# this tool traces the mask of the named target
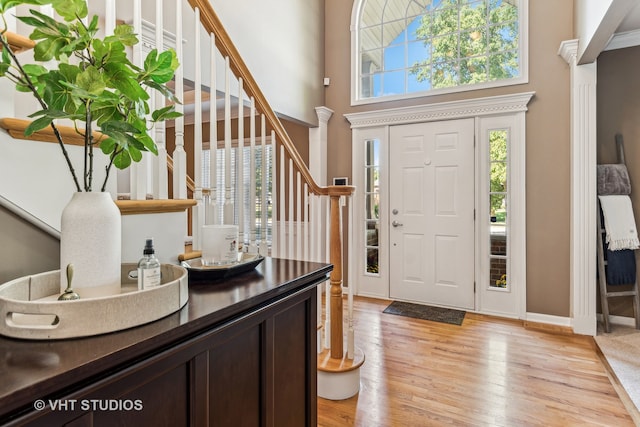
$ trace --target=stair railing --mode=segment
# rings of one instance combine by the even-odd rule
[[[281,122],[269,104],[208,0],[189,0],[197,18],[210,38],[211,47],[215,46],[225,63],[224,74],[224,118],[225,174],[229,174],[229,166],[231,139],[231,90],[230,81],[233,75],[237,82],[238,117],[245,117],[245,98],[249,100],[249,143],[252,151],[256,143],[256,117],[260,118],[261,166],[264,167],[265,147],[267,137],[266,126],[271,129],[270,142],[275,160],[272,164],[272,221],[271,254],[288,258],[327,261],[322,240],[328,236],[313,233],[327,228],[318,222],[323,217],[322,212],[328,205],[321,200],[329,198],[329,244],[330,260],[334,265],[327,294],[331,316],[327,315],[329,330],[324,332],[331,338],[324,342],[330,345],[332,358],[342,359],[343,355],[342,311],[342,246],[341,201],[353,194],[354,188],[349,186],[321,186],[316,183]],[[262,172],[260,203],[261,209],[260,230],[264,231],[266,219],[267,174]],[[248,232],[250,249],[256,244],[260,252],[267,250],[264,232],[260,237],[260,244],[256,243],[256,230],[252,229]],[[244,120],[237,120],[238,146],[242,147],[244,132]],[[229,176],[225,175],[225,209],[232,205],[228,188]],[[217,93],[213,86],[216,80],[215,67],[211,67],[211,94]],[[202,82],[196,71],[195,81],[196,99]],[[217,134],[214,126],[210,126],[210,144],[214,142]],[[224,209],[223,223],[231,222],[228,217],[230,210]],[[210,195],[216,195],[216,182],[211,181]],[[249,193],[253,195],[255,180],[251,180]],[[217,123],[215,113],[211,113],[210,123]],[[252,217],[249,223],[253,227],[256,223]],[[251,209],[250,216],[257,210]],[[196,40],[200,39],[196,30]],[[246,183],[240,182],[240,188]]]

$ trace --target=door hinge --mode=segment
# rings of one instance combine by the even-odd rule
[[[474,280],[474,295],[476,292],[476,283]]]
[[[476,210],[474,207],[473,214],[473,220],[476,221]]]

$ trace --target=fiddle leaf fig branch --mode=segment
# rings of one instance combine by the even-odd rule
[[[149,105],[150,96],[148,91],[156,91],[174,103],[179,102],[167,85],[173,78],[179,64],[175,52],[171,49],[160,53],[156,50],[150,51],[141,68],[130,62],[125,51],[139,42],[130,25],[122,24],[116,26],[113,34],[99,39],[98,17],[94,15],[90,21],[85,20],[88,14],[85,0],[0,0],[0,12],[4,25],[0,39],[3,48],[0,66],[0,74],[13,82],[18,91],[31,92],[42,108],[29,116],[34,119],[25,131],[26,137],[47,127],[52,128],[65,157],[78,191],[92,191],[94,148],[98,147],[109,159],[101,191],[104,191],[112,166],[123,169],[142,159],[142,152],[147,151],[157,155],[157,146],[149,134],[154,123],[180,117],[172,105],[152,111]],[[65,20],[61,22],[34,9],[29,10],[31,16],[17,16],[18,20],[34,28],[29,38],[37,42],[34,49],[34,64],[23,64],[10,49],[6,36],[6,14],[17,5],[50,5]],[[60,119],[72,120],[77,133],[84,139],[84,167],[81,187],[61,136],[54,122]],[[94,126],[104,136],[98,140],[94,136]],[[47,69],[54,60],[58,68]]]

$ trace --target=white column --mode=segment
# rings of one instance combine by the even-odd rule
[[[321,186],[326,186],[328,183],[327,170],[328,156],[327,152],[328,130],[328,122],[333,114],[333,110],[323,106],[315,108],[318,119],[318,127],[309,129],[309,170],[316,183]],[[317,235],[319,239],[317,244],[323,260],[328,252],[328,241],[324,238],[328,233],[328,197],[321,197],[318,199],[319,207],[319,214],[316,218],[316,226],[321,227]]]
[[[570,66],[571,76],[571,234],[570,256],[571,308],[572,324],[575,334],[596,335],[596,229],[597,222],[596,201],[596,119],[596,87],[597,67],[595,62],[583,65],[577,65],[578,40],[562,41],[558,54],[562,56]]]
[[[326,107],[316,107],[316,111],[318,118],[318,128],[309,128],[309,170],[316,183],[322,186],[327,185],[327,142],[328,138],[327,133],[328,122],[333,114],[332,110]]]

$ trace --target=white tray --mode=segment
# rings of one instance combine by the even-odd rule
[[[157,320],[181,309],[188,300],[188,281],[187,272],[181,265],[161,264],[162,286],[138,291],[137,280],[128,275],[138,267],[134,264],[122,264],[122,284],[121,293],[117,295],[68,301],[58,301],[56,297],[60,296],[59,270],[22,277],[0,285],[0,335],[16,338],[39,340],[62,339],[96,335],[125,329]]]

